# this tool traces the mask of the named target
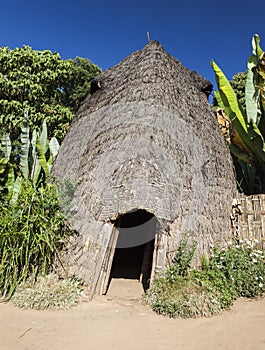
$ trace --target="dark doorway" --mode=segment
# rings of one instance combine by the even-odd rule
[[[141,281],[144,291],[145,291],[149,288],[152,269],[153,254],[155,237],[158,227],[158,221],[154,215],[144,210],[139,209],[137,210],[133,210],[121,216],[115,223],[115,225],[119,232],[110,275],[109,284],[112,278],[135,279]]]

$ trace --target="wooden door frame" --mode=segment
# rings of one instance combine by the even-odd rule
[[[113,224],[112,232],[110,238],[109,242],[103,262],[101,270],[101,276],[99,281],[98,292],[101,296],[107,293],[109,282],[112,265],[113,260],[115,252],[117,241],[119,233],[119,227]]]
[[[155,236],[154,249],[153,257],[152,268],[150,279],[150,284],[153,282],[157,274],[163,271],[165,267],[166,259],[167,242],[168,236],[162,232],[158,231]]]
[[[112,265],[117,243],[119,232],[120,221],[118,220],[116,224],[112,224],[112,231],[110,237],[108,246],[106,250],[101,269],[101,271],[96,290],[98,294],[103,295],[107,293],[108,288],[109,284]],[[158,273],[164,270],[166,260],[166,256],[167,242],[168,235],[163,233],[158,229],[156,233],[155,233],[153,253],[151,274],[150,275],[150,284],[152,283]]]

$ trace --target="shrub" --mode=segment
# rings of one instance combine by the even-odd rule
[[[191,269],[191,258],[194,253],[194,244],[190,249],[185,240],[181,245],[176,254],[173,266],[166,270],[164,275],[153,282],[144,299],[157,313],[174,317],[180,317],[184,318],[189,317],[208,316],[216,314],[222,309],[228,309],[236,298],[241,297],[248,297],[252,298],[262,295],[265,291],[265,271],[264,256],[263,252],[252,246],[249,241],[241,241],[235,245],[232,243],[225,248],[215,247],[214,248],[209,260],[204,256],[202,256],[202,269]]]
[[[248,241],[242,241],[235,245],[231,244],[225,249],[221,249],[218,247],[214,248],[210,261],[210,270],[216,273],[219,271],[225,276],[226,280],[230,283],[234,290],[235,294],[239,297],[256,297],[262,294],[265,290],[264,280],[265,276],[265,271],[264,256],[263,252],[252,247]]]
[[[176,252],[172,262],[172,266],[166,271],[166,277],[169,281],[173,282],[174,280],[180,276],[185,277],[187,276],[191,268],[191,264],[196,250],[196,244],[195,242],[190,246],[187,238],[184,238],[181,242],[180,246]]]
[[[216,297],[220,305],[221,309],[228,309],[237,297],[237,295],[230,281],[226,277],[222,271],[209,269],[208,271],[202,270],[193,270],[191,273],[191,278],[196,284],[205,288],[213,293]]]

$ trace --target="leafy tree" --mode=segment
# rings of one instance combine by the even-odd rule
[[[247,76],[247,71],[245,72],[240,72],[233,76],[232,81],[231,79],[230,83],[233,89],[237,96],[237,98],[245,113],[246,111],[245,92],[245,87]]]
[[[73,59],[68,60],[72,67],[70,79],[66,83],[64,87],[64,94],[62,95],[62,99],[63,105],[68,106],[75,113],[79,107],[81,103],[87,95],[90,88],[90,83],[93,78],[102,71],[95,65],[91,63],[88,59],[79,57],[78,56],[72,60]]]
[[[60,142],[64,137],[75,112],[86,95],[90,87],[90,80],[101,71],[99,68],[87,59],[83,58],[77,58],[73,60],[61,60],[59,53],[53,53],[48,50],[40,51],[34,50],[28,46],[24,46],[21,48],[16,48],[12,50],[7,47],[0,48],[0,119],[1,131],[9,134],[12,141],[16,140],[20,133],[25,110],[28,114],[29,127],[34,128],[41,125],[43,120],[46,119],[48,127],[49,137],[56,136]]]

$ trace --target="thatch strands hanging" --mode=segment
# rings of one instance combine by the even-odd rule
[[[187,69],[178,61],[166,52],[158,42],[152,41],[142,49],[132,54],[116,66],[105,71],[92,82],[90,92],[77,114],[60,150],[53,169],[54,174],[61,183],[67,178],[77,185],[69,204],[71,219],[78,234],[73,240],[65,259],[70,271],[86,280],[93,294],[102,276],[109,269],[111,256],[110,250],[116,247],[113,228],[118,227],[118,219],[124,214],[136,209],[152,213],[158,222],[155,238],[153,260],[153,276],[158,270],[166,268],[168,253],[176,249],[183,236],[187,235],[190,240],[197,240],[199,251],[206,251],[211,243],[225,241],[231,234],[230,220],[229,218],[232,200],[235,196],[236,188],[231,158],[207,99],[213,85],[198,74]]]

